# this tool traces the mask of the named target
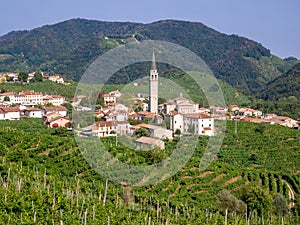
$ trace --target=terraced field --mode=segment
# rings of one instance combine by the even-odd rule
[[[200,137],[193,156],[185,166],[174,175],[160,183],[139,187],[132,187],[108,182],[91,168],[80,154],[72,132],[62,129],[48,129],[37,119],[23,119],[19,121],[1,121],[0,126],[0,224],[13,224],[17,223],[30,224],[57,224],[61,221],[65,224],[130,224],[134,223],[143,224],[223,224],[226,218],[219,209],[218,200],[218,193],[226,188],[235,196],[240,199],[251,190],[261,190],[272,199],[279,192],[286,198],[290,208],[290,214],[286,216],[280,216],[270,211],[263,218],[266,224],[282,224],[282,219],[287,224],[299,224],[299,218],[300,168],[300,132],[285,127],[239,122],[235,135],[235,124],[229,121],[222,147],[212,164],[204,171],[199,171],[199,164],[208,141],[208,137]],[[154,160],[165,158],[171,152],[176,143],[172,142],[166,142],[166,150],[151,155],[128,149],[121,144],[117,147],[109,143],[115,143],[114,139],[107,139],[108,151],[125,161],[135,163],[146,164],[149,156]],[[243,215],[229,214],[227,220],[228,224],[247,224],[247,218]],[[248,224],[257,224],[262,222],[262,216],[254,212],[248,218]]]

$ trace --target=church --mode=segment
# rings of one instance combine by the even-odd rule
[[[165,115],[165,119],[169,121],[170,125],[170,128],[174,133],[178,128],[183,134],[194,133],[192,134],[214,136],[214,120],[211,116],[199,112],[199,104],[188,99],[183,97],[180,93],[180,97],[176,98],[165,103],[164,106],[163,112]],[[158,75],[154,51],[152,53],[152,63],[149,76],[149,104],[148,108],[150,113],[157,115],[158,113]]]
[[[149,112],[156,114],[158,113],[158,74],[156,66],[154,50],[153,49],[152,58],[152,63],[150,71],[149,82],[149,108],[148,106]]]

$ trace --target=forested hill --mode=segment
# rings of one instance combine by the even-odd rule
[[[266,100],[285,100],[296,101],[296,100],[300,101],[300,63],[298,63],[291,69],[286,73],[280,76],[268,84],[266,88],[263,92],[261,96],[263,98]]]
[[[59,73],[70,79],[78,81],[89,64],[99,55],[110,49],[126,42],[137,41],[148,39],[168,41],[184,46],[198,54],[211,68],[217,77],[242,90],[247,94],[257,92],[264,88],[267,83],[288,70],[291,66],[290,63],[270,54],[270,51],[257,42],[235,35],[226,35],[218,32],[198,22],[190,22],[170,20],[165,20],[147,24],[123,22],[108,22],[80,19],[73,19],[67,21],[52,25],[45,26],[28,31],[22,31],[12,32],[4,36],[0,37],[0,71],[6,71],[23,70],[27,71],[40,69],[49,73]],[[132,74],[130,68],[127,74]],[[146,72],[142,68],[141,73]],[[119,80],[124,81],[121,76]]]

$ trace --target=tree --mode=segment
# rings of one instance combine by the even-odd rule
[[[255,211],[259,214],[257,215],[262,215],[270,211],[271,210],[272,202],[270,195],[264,192],[264,190],[257,188],[248,192],[245,197],[246,197],[245,201],[250,211]]]
[[[276,215],[283,216],[287,215],[291,212],[289,212],[289,207],[286,198],[282,194],[278,193],[277,193],[274,198],[272,204],[273,206],[273,210]]]
[[[24,72],[20,72],[18,76],[18,80],[22,82],[23,84],[23,82],[27,82],[28,77],[28,73]]]
[[[145,136],[146,137],[150,137],[150,133],[147,129],[143,128],[141,128],[137,129],[134,133],[134,134],[136,137],[140,137]]]
[[[174,133],[176,135],[181,135],[181,130],[180,129],[176,129]]]
[[[238,199],[227,190],[221,190],[217,195],[218,198],[217,203],[220,210],[221,210],[224,214],[227,209],[228,211],[228,212],[241,214],[242,216],[246,211],[246,204],[242,201]]]
[[[10,100],[11,99],[7,96],[5,96],[4,99],[4,101],[9,102]]]
[[[30,82],[42,82],[43,81],[43,77],[41,72],[36,72],[34,75],[34,76],[31,80]]]

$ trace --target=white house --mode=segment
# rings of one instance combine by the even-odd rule
[[[9,120],[19,120],[21,115],[21,110],[17,107],[6,106],[2,105],[1,107],[0,105],[1,112],[0,110],[1,116],[0,114],[0,119]]]
[[[53,75],[51,76],[44,76],[44,79],[52,81],[58,83],[63,84],[64,83],[64,79],[59,75]]]
[[[183,119],[184,127],[183,132],[186,133],[191,133],[201,135],[206,135],[210,136],[214,135],[214,119],[210,116],[206,114],[197,113],[195,114],[187,114],[183,115]]]
[[[115,136],[117,131],[117,123],[112,121],[103,121],[99,122],[96,122],[96,123],[92,125],[87,127],[86,129],[91,129],[93,133],[94,136],[102,137]]]
[[[135,141],[136,145],[136,149],[139,150],[141,149],[146,150],[150,150],[155,148],[164,149],[165,147],[165,145],[163,141],[159,139],[155,138],[147,137],[142,136],[144,137],[141,137],[136,140]]]
[[[43,118],[42,111],[40,108],[29,107],[27,108],[24,110],[23,109],[24,115],[25,115],[31,118]]]
[[[47,104],[49,103],[55,106],[59,106],[62,105],[65,101],[65,97],[58,95],[45,95],[43,98],[43,104]]]
[[[103,95],[104,101],[105,104],[110,103],[115,103],[116,102],[116,98],[117,98],[115,95],[105,94]]]
[[[177,111],[173,111],[169,113],[169,115],[170,129],[174,132],[178,129],[182,132],[184,128],[183,117],[183,115],[178,113]]]
[[[118,121],[116,122],[117,126],[117,133],[121,135],[126,135],[130,133],[130,128],[131,126],[129,122],[127,121]]]
[[[46,114],[52,113],[54,112],[59,114],[63,116],[64,118],[67,114],[67,108],[63,106],[55,106],[53,107],[44,107],[42,110],[42,114],[44,115],[48,115]]]
[[[178,128],[183,134],[187,134],[191,133],[193,134],[204,135],[213,136],[214,134],[214,118],[213,118],[207,114],[202,113],[180,114],[178,112],[174,111],[169,114],[170,120],[170,127],[174,133]]]

